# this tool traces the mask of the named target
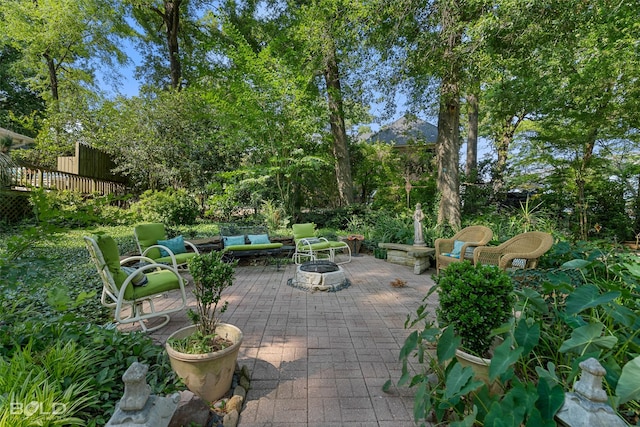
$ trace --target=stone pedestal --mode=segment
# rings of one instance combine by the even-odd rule
[[[628,424],[616,414],[612,407],[607,404],[608,398],[606,393],[602,386],[602,380],[607,372],[595,358],[590,358],[578,364],[582,371],[580,379],[574,386],[574,392],[566,393],[564,404],[555,417],[560,425],[571,427],[588,426],[601,427],[623,427]]]
[[[387,262],[413,267],[414,273],[418,275],[427,270],[430,266],[430,262],[435,253],[435,249],[422,246],[388,243],[380,243],[377,245],[381,248],[387,249]]]

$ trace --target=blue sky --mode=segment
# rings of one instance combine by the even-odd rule
[[[122,40],[121,47],[129,57],[130,63],[125,66],[121,66],[118,71],[122,75],[117,81],[112,84],[105,77],[105,73],[98,71],[97,75],[99,87],[111,97],[118,95],[129,97],[138,96],[141,83],[134,76],[135,68],[143,63],[141,56],[136,50],[131,40]],[[396,110],[390,119],[380,121],[366,124],[375,132],[383,126],[391,123],[398,119],[406,113],[408,109],[406,105],[406,96],[399,92],[396,96]],[[376,116],[382,116],[384,112],[384,104],[373,104],[371,107],[371,113]],[[437,118],[421,116],[421,118],[434,125],[437,125]]]

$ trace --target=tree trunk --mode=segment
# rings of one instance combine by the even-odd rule
[[[458,5],[456,1],[443,1],[440,5],[440,35],[445,45],[442,60],[445,71],[441,83],[438,120],[437,155],[438,180],[437,185],[440,197],[437,221],[439,225],[447,223],[454,229],[459,229],[461,225],[461,211],[459,189],[459,159],[460,137],[459,133],[460,115],[460,78],[459,59],[456,54],[456,49],[461,41],[460,18],[458,11]]]
[[[179,55],[179,46],[178,37],[180,25],[180,7],[183,0],[164,0],[164,12],[156,8],[152,8],[162,19],[166,28],[166,34],[169,57],[170,69],[171,87],[180,91],[181,85],[181,63]]]
[[[503,133],[498,137],[500,138],[497,144],[497,160],[494,167],[493,182],[493,192],[496,200],[501,201],[505,199],[504,190],[504,174],[506,169],[508,150],[513,137],[513,133],[509,125],[509,119],[503,129]]]
[[[59,99],[58,87],[57,72],[55,64],[53,60],[48,53],[44,53],[43,56],[45,58],[47,65],[49,76],[51,94],[54,101],[58,101]]]
[[[467,96],[468,116],[468,126],[467,145],[466,156],[465,173],[468,181],[478,181],[477,172],[477,156],[478,134],[478,119],[479,113],[478,100],[476,94],[470,94]]]
[[[339,196],[341,205],[348,205],[353,203],[353,197],[352,182],[347,137],[345,126],[341,87],[340,81],[338,64],[334,46],[327,50],[327,53],[324,74],[328,95],[328,105],[330,117],[330,125],[333,141],[332,148],[335,161],[335,169]]]
[[[438,124],[437,153],[438,179],[438,190],[441,196],[438,213],[438,224],[448,223],[454,229],[459,229],[461,224],[461,215],[459,189],[459,174],[458,170],[459,156],[459,88],[457,79],[451,77],[443,80],[441,88]]]
[[[506,195],[504,192],[504,175],[506,168],[508,153],[509,148],[516,130],[526,115],[525,113],[521,113],[518,115],[509,117],[505,120],[502,131],[502,134],[498,136],[497,145],[497,160],[494,167],[493,180],[493,187],[494,197],[499,201],[506,199]]]
[[[576,181],[578,197],[576,207],[578,211],[578,215],[580,228],[580,235],[581,239],[586,241],[588,237],[589,224],[588,221],[588,203],[585,194],[585,178],[587,174],[587,170],[590,166],[598,130],[594,129],[589,133],[587,143],[584,148],[580,164],[578,168]]]

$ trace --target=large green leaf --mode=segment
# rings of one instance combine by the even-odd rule
[[[553,362],[548,362],[547,365],[547,370],[541,366],[535,366],[535,370],[541,380],[547,381],[550,384],[554,384],[560,382],[556,372],[555,365]]]
[[[522,309],[527,306],[533,307],[537,312],[546,314],[548,311],[548,306],[546,302],[538,292],[530,288],[525,288],[514,291],[518,298],[518,307]]]
[[[559,350],[560,352],[565,353],[571,351],[577,354],[581,354],[596,351],[602,349],[611,349],[617,342],[617,338],[614,336],[601,336],[604,326],[601,322],[594,322],[578,328],[573,331],[570,339],[566,340],[561,346]]]
[[[443,332],[438,341],[437,348],[437,357],[439,363],[443,363],[448,360],[452,359],[455,355],[455,350],[459,347],[461,342],[461,338],[455,336],[453,327],[449,325]]]
[[[429,391],[427,388],[427,382],[425,381],[420,384],[416,390],[416,394],[414,398],[414,419],[417,421],[422,418],[427,418],[431,410],[432,406],[431,401],[429,397]]]
[[[533,408],[530,410],[530,414],[525,425],[527,427],[556,427],[557,423],[553,420],[543,420],[542,416],[540,412],[537,408]]]
[[[553,421],[553,418],[557,412],[563,405],[565,395],[561,385],[556,385],[550,388],[547,381],[542,380],[538,382],[537,392],[538,390],[538,399],[535,406],[537,407],[543,420],[548,421]]]
[[[640,355],[629,362],[623,367],[621,375],[616,388],[616,395],[619,399],[619,405],[623,404],[631,400],[636,400],[640,399]]]
[[[618,323],[626,327],[631,328],[634,326],[639,316],[632,310],[622,305],[616,303],[608,305],[604,308],[605,312],[610,316]]]
[[[640,264],[634,263],[623,263],[622,265],[627,268],[629,272],[633,275],[638,278],[640,278]]]
[[[538,343],[540,338],[541,330],[540,324],[536,322],[530,322],[529,319],[521,318],[517,324],[514,333],[514,337],[518,346],[523,348],[523,353],[528,354]]]
[[[611,291],[601,295],[597,286],[591,284],[587,284],[578,288],[568,296],[566,303],[566,312],[569,314],[577,314],[586,309],[605,304],[619,297],[621,293],[617,291]]]
[[[573,259],[573,260],[566,262],[560,266],[562,267],[560,268],[567,269],[583,269],[587,267],[593,263],[594,262],[582,259]]]
[[[470,367],[464,367],[459,363],[457,363],[448,371],[445,383],[445,387],[444,398],[448,400],[465,394],[483,385],[482,381],[471,381],[474,375],[473,369]]]
[[[407,359],[411,353],[416,349],[418,340],[418,331],[414,331],[406,338],[402,348],[401,348],[399,356],[399,360]]]
[[[476,419],[478,411],[477,407],[478,406],[474,405],[472,412],[466,416],[466,417],[459,421],[455,421],[450,423],[449,426],[452,427],[473,427],[475,424]]]
[[[513,412],[510,411],[511,407],[504,407],[502,403],[494,402],[491,406],[484,420],[484,426],[503,427],[516,427],[520,424],[517,423]]]
[[[520,426],[529,410],[529,409],[534,407],[537,397],[536,389],[533,384],[516,382],[504,397],[501,402],[506,413],[510,414],[510,417],[513,417],[513,427]]]
[[[489,368],[489,381],[492,382],[502,374],[505,372],[516,362],[523,351],[522,347],[513,348],[513,340],[510,336],[500,344],[494,351]]]

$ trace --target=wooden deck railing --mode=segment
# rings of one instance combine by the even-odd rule
[[[50,170],[41,168],[25,167],[15,167],[11,169],[11,188],[14,189],[30,190],[32,188],[39,188],[76,191],[86,194],[99,193],[103,195],[110,194],[124,194],[126,190],[125,184],[115,182],[86,177],[69,173]]]

